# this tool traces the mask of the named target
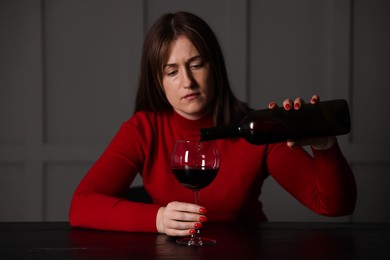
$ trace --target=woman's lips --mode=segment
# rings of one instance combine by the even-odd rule
[[[188,94],[182,97],[182,99],[192,100],[196,98],[196,97],[200,95],[200,93],[191,93],[189,94]]]

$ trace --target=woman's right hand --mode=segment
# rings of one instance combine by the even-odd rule
[[[169,236],[187,236],[195,233],[195,229],[198,229],[202,227],[202,222],[205,222],[207,220],[204,214],[206,213],[206,209],[198,205],[193,204],[174,201],[169,203],[168,203],[166,207],[160,207],[157,214],[156,221],[156,226],[159,233],[164,233]]]
[[[336,137],[332,136],[328,136],[330,137],[324,137],[312,138],[297,140],[288,140],[286,145],[292,148],[300,146],[311,145],[311,147],[317,150],[325,150],[331,147],[336,141]],[[299,110],[304,103],[303,99],[298,97],[294,100],[288,98],[283,101],[283,107],[287,110],[296,109],[294,110]],[[320,99],[318,95],[313,95],[310,101],[312,105],[319,103],[319,99]],[[268,106],[271,109],[277,108],[279,106],[274,102],[270,102]]]

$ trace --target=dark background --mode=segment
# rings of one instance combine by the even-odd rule
[[[388,198],[390,194],[389,110],[390,78],[390,0],[233,0],[227,1],[200,0],[194,1],[172,0],[167,1],[153,0],[0,0],[0,221],[65,221],[67,217],[70,199],[74,189],[82,177],[104,149],[122,122],[132,115],[141,48],[145,33],[153,21],[164,12],[182,10],[194,12],[204,18],[216,32],[224,51],[233,88],[238,96],[257,108],[265,108],[270,100],[280,102],[287,97],[294,98],[298,96],[308,99],[315,93],[324,99],[346,98],[350,105],[353,126],[351,134],[338,138],[343,150],[354,171],[358,185],[358,202],[354,215],[341,218],[329,218],[317,216],[301,206],[270,178],[265,182],[262,198],[270,221],[335,221],[358,222],[388,222],[390,218]],[[137,179],[135,185],[141,185],[141,180]]]

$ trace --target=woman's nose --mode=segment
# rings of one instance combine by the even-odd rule
[[[186,70],[185,70],[183,74],[183,86],[186,88],[191,88],[193,83],[193,81],[192,76],[190,71]]]

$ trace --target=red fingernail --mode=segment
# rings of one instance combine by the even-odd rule
[[[195,230],[191,229],[189,232],[190,236],[191,235],[195,234]]]
[[[294,106],[295,109],[299,109],[300,108],[300,104],[299,103],[295,103]]]
[[[314,96],[311,100],[311,104],[316,104],[318,101],[319,100],[315,97]]]
[[[269,108],[274,108],[275,106],[275,102],[270,102],[269,104]]]
[[[204,208],[200,208],[199,211],[200,213],[205,214],[206,214],[206,209]]]
[[[207,218],[203,216],[202,215],[199,219],[200,222],[206,222],[207,220]]]
[[[194,227],[197,229],[198,229],[202,227],[202,224],[200,223],[195,223]]]
[[[285,104],[285,108],[286,110],[290,110],[291,109],[291,105],[289,104]]]

